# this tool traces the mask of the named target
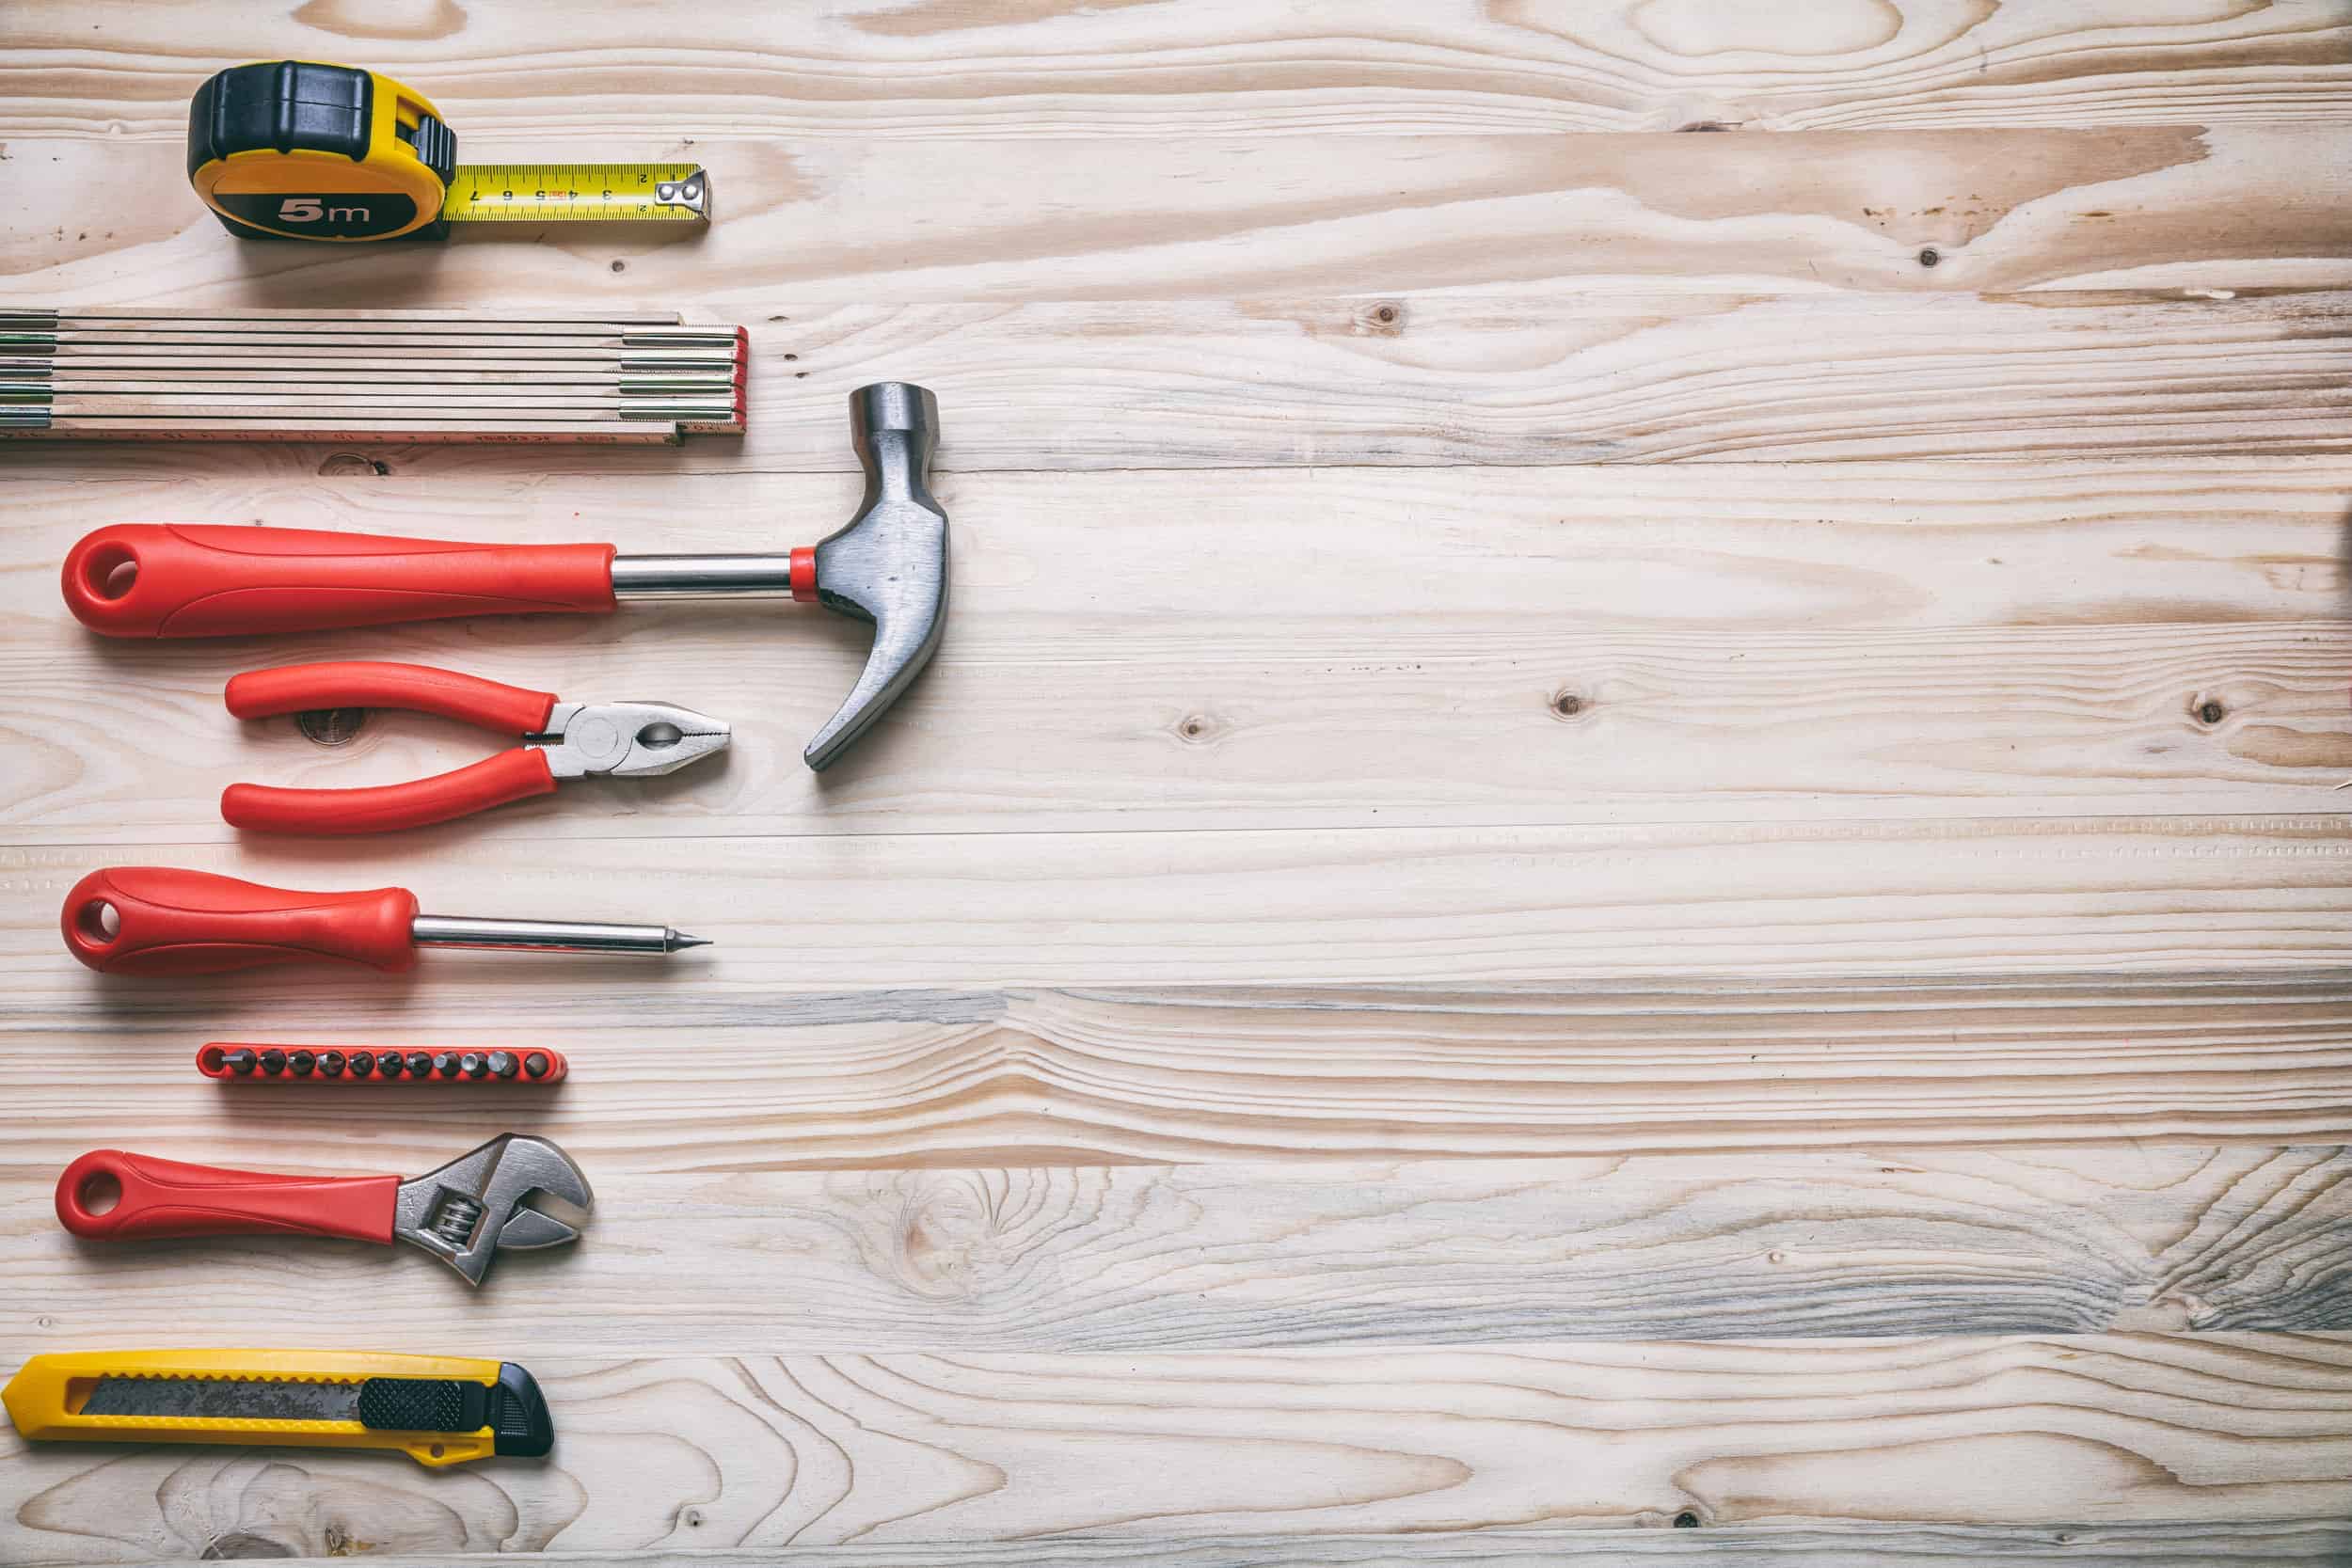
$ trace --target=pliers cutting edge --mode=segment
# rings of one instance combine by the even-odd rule
[[[392,662],[324,662],[246,673],[230,679],[224,694],[230,712],[246,720],[343,707],[389,708],[422,712],[521,735],[522,746],[464,768],[404,784],[360,788],[308,789],[233,784],[221,794],[222,817],[240,829],[314,834],[367,833],[424,826],[552,791],[559,781],[594,775],[624,777],[665,774],[726,748],[732,736],[728,724],[686,708],[659,703],[580,704],[447,670]]]

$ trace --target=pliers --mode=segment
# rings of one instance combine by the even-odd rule
[[[230,679],[224,694],[230,713],[246,720],[346,707],[408,709],[520,734],[521,746],[469,766],[405,784],[359,788],[300,789],[233,783],[221,795],[222,816],[240,829],[313,834],[367,833],[425,826],[554,790],[557,781],[588,776],[663,775],[728,747],[729,724],[683,707],[655,703],[582,704],[442,669],[391,662],[324,662],[245,673]]]

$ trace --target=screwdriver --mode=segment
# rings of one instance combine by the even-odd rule
[[[328,894],[275,888],[204,872],[163,867],[115,867],[93,872],[75,884],[62,906],[61,930],[69,949],[87,967],[109,974],[169,976],[230,972],[285,962],[325,959],[353,962],[396,974],[412,968],[418,946],[646,955],[666,955],[708,942],[664,926],[448,917],[420,913],[416,895],[399,887]]]

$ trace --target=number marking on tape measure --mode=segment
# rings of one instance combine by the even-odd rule
[[[599,221],[704,222],[709,215],[709,182],[705,169],[691,164],[623,165],[459,166],[451,182],[440,216],[451,221]]]

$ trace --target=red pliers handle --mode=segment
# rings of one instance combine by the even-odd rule
[[[463,768],[404,784],[361,788],[307,789],[234,783],[222,792],[222,817],[240,829],[299,833],[361,833],[402,830],[437,823],[555,790],[556,777],[544,750],[521,746]],[[423,712],[525,736],[545,733],[557,703],[556,696],[426,666],[387,662],[322,662],[241,673],[229,682],[225,694],[228,709],[239,719],[253,720],[337,707],[380,707]]]

